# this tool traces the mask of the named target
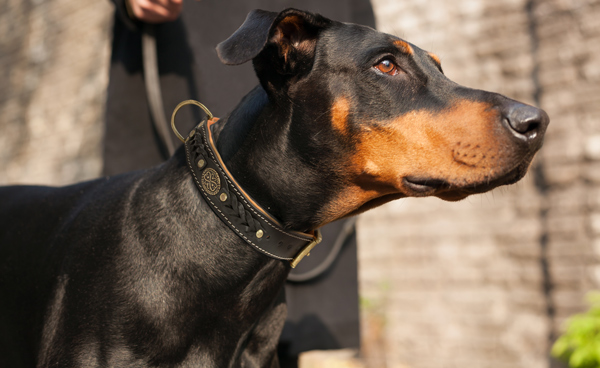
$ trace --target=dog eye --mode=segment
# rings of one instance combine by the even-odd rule
[[[376,65],[375,64],[375,68],[381,72],[393,76],[398,74],[398,69],[397,65],[390,60],[389,59],[385,59],[381,61]]]

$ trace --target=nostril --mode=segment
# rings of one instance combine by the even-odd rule
[[[534,107],[522,104],[517,104],[511,108],[505,118],[505,124],[518,136],[530,140],[536,137],[540,131],[544,130],[545,120],[543,111]]]
[[[541,124],[539,120],[532,119],[522,120],[512,120],[507,118],[507,122],[510,126],[513,129],[517,132],[525,135],[530,132],[538,130]]]

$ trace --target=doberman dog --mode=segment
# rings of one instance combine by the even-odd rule
[[[465,88],[444,76],[438,57],[396,37],[363,26],[337,22],[315,14],[289,9],[279,13],[254,10],[232,36],[217,46],[218,55],[225,64],[239,64],[252,60],[261,84],[248,94],[227,118],[199,123],[172,158],[155,168],[58,188],[26,186],[6,187],[0,190],[0,367],[277,367],[276,347],[287,309],[279,293],[291,268],[288,261],[315,245],[315,230],[332,221],[357,214],[397,198],[435,196],[451,202],[520,180],[525,174],[536,151],[540,148],[549,119],[543,111],[494,93]]]

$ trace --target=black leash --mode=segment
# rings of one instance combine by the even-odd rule
[[[158,137],[164,148],[163,154],[165,161],[174,153],[175,149],[169,133],[167,121],[164,112],[163,102],[160,84],[157,55],[155,25],[146,23],[145,22],[142,33],[142,49],[144,76],[147,97],[151,115],[151,119]]]

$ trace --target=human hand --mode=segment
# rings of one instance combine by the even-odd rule
[[[175,20],[181,12],[183,5],[183,0],[126,0],[128,4],[132,14],[135,19],[148,23],[162,23]]]

